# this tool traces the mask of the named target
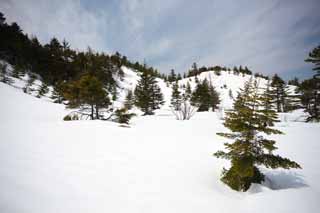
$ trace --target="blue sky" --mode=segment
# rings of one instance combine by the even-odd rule
[[[111,53],[118,51],[133,60],[137,60],[141,62],[145,59],[149,65],[156,67],[162,72],[167,73],[172,67],[178,72],[186,72],[194,61],[201,65],[223,65],[232,67],[236,65],[246,65],[255,72],[260,72],[268,75],[278,73],[287,79],[296,76],[304,78],[312,75],[311,65],[306,64],[304,60],[311,49],[320,44],[320,0],[201,0],[197,1],[181,0],[54,0],[1,0],[0,5],[1,10],[6,16],[9,22],[15,21],[29,34],[35,35],[43,42],[47,42],[52,37],[64,38],[71,43],[72,47],[83,50],[89,46],[96,50]]]

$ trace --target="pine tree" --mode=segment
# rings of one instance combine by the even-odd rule
[[[180,90],[179,92],[179,87],[178,82],[175,82],[172,86],[172,92],[171,101],[171,105],[175,111],[180,110],[182,100]]]
[[[273,128],[273,124],[276,120],[276,113],[272,110],[264,109],[266,98],[266,96],[259,94],[258,84],[255,80],[254,84],[251,79],[240,92],[234,104],[234,111],[225,113],[227,114],[224,124],[232,133],[217,133],[219,135],[235,141],[232,143],[226,143],[225,146],[228,151],[217,151],[214,155],[219,158],[223,158],[231,161],[231,168],[223,170],[221,180],[231,188],[238,191],[247,191],[250,187],[252,183],[262,183],[264,180],[264,176],[258,168],[259,165],[263,165],[268,168],[282,168],[286,169],[295,168],[301,168],[299,164],[286,158],[273,154],[273,151],[277,149],[275,145],[276,141],[267,139],[264,135],[281,134],[281,132]]]
[[[186,87],[185,91],[183,95],[183,100],[186,101],[191,99],[192,93],[191,87],[189,81],[188,81],[186,85]]]
[[[219,93],[215,90],[214,86],[210,83],[209,88],[210,103],[212,111],[216,111],[214,110],[218,109],[218,106],[220,103]]]
[[[171,70],[170,74],[168,78],[169,82],[175,82],[177,79],[177,75],[175,73],[174,69],[171,69]]]
[[[309,115],[306,121],[308,122],[313,121],[319,122],[320,120],[320,107],[319,86],[319,79],[318,79],[314,77],[313,78],[305,80],[301,83],[297,91],[301,93],[301,94],[300,98],[302,106]]]
[[[129,110],[131,110],[134,104],[134,99],[133,92],[130,90],[128,90],[126,95],[125,100],[124,107]]]
[[[154,114],[154,110],[158,108],[164,103],[163,100],[163,96],[155,78],[149,71],[146,71],[142,73],[141,78],[138,82],[134,92],[135,98],[135,105],[141,109],[144,113],[144,115],[150,115]]]
[[[309,54],[309,56],[305,61],[309,63],[313,63],[314,65],[314,66],[313,70],[316,71],[316,76],[320,76],[320,44],[319,46],[313,49]]]
[[[301,87],[302,95],[302,101],[305,102],[307,101],[308,106],[306,108],[306,112],[310,113],[309,114],[309,118],[308,116],[307,121],[320,121],[320,46],[319,46],[315,48],[309,53],[309,57],[304,61],[315,64],[313,69],[316,73],[314,74],[313,78],[305,81]]]
[[[43,96],[49,92],[49,90],[48,85],[44,82],[43,81],[38,91],[37,97],[39,98]]]
[[[212,108],[213,112],[216,108],[217,110],[218,105],[220,102],[219,95],[211,83],[210,86],[207,79],[204,79],[204,81],[198,83],[196,87],[191,96],[191,101],[192,105],[197,106],[199,112],[204,111],[209,111],[210,108]]]
[[[156,80],[155,82],[152,86],[151,98],[151,102],[152,110],[160,109],[160,106],[164,104],[164,100],[163,95],[160,88],[156,83]]]
[[[51,100],[52,98],[54,103],[58,103],[60,104],[65,100],[64,95],[64,91],[66,87],[66,86],[63,82],[59,81],[61,82],[57,82],[53,87],[53,91],[52,93]]]
[[[272,96],[276,105],[277,112],[284,112],[285,110],[285,106],[284,108],[285,102],[285,100],[287,96],[287,92],[285,82],[276,74],[275,74],[272,79],[271,84],[271,90],[273,95]]]
[[[101,110],[108,108],[110,104],[110,100],[106,91],[103,87],[103,84],[95,77],[89,74],[85,74],[80,79],[69,84],[68,87],[64,93],[64,95],[68,101],[68,108],[79,108],[80,110],[79,112],[80,114],[89,116],[91,120],[98,119],[103,119],[101,112]]]
[[[129,113],[127,108],[120,108],[122,109],[117,109],[115,112],[116,119],[114,120],[117,122],[121,124],[129,124],[130,121],[133,116],[135,116],[135,114],[133,113]]]

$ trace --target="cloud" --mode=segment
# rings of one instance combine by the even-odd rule
[[[319,44],[320,30],[319,22],[320,18],[319,10],[320,4],[318,0],[263,0],[259,1],[251,0],[226,0],[222,1],[214,0],[191,1],[175,0],[111,0],[107,1],[97,0],[71,0],[62,2],[58,0],[26,0],[22,1],[14,0],[4,0],[0,4],[9,20],[18,22],[27,33],[37,35],[42,41],[46,42],[53,36],[60,38],[66,38],[74,47],[83,49],[89,46],[100,51],[113,52],[118,51],[132,59],[142,61],[146,59],[149,64],[158,68],[163,72],[168,72],[173,67],[179,72],[185,72],[193,62],[197,62],[201,65],[224,65],[228,66],[241,65],[246,65],[254,71],[266,74],[279,73],[290,77],[295,75],[304,77],[310,73],[310,66],[303,61],[310,50]]]

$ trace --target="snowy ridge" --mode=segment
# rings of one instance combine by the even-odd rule
[[[230,97],[229,93],[231,92],[234,98],[236,97],[238,92],[250,78],[256,79],[261,87],[264,88],[267,82],[265,78],[257,77],[257,78],[252,75],[242,74],[234,74],[233,71],[223,71],[218,75],[213,71],[206,71],[208,72],[203,72],[197,76],[198,80],[202,81],[206,78],[215,88],[220,96],[221,102],[219,106],[222,109],[232,109],[233,105],[234,99]],[[121,68],[124,73],[124,77],[121,80],[119,76],[114,76],[116,80],[118,85],[117,92],[117,100],[113,103],[113,107],[117,108],[121,108],[125,100],[126,95],[129,90],[133,91],[137,84],[139,79],[140,79],[139,72],[128,67],[122,66]],[[163,94],[165,103],[161,108],[163,110],[170,111],[170,104],[172,89],[172,84],[164,82],[164,79],[157,78],[158,84]],[[20,90],[21,90],[25,87],[29,78],[29,74],[27,74],[19,79],[15,78],[12,78],[13,81],[10,85]],[[181,92],[184,92],[182,87],[186,85],[189,82],[192,90],[194,90],[196,86],[196,82],[195,77],[189,77],[178,81],[179,86]],[[38,76],[31,88],[30,95],[37,96],[37,93],[42,83]],[[49,91],[43,98],[49,101],[53,90],[53,88],[49,86]],[[291,94],[295,94],[295,86],[289,85],[289,91]],[[12,67],[7,63],[9,72],[12,72]],[[140,110],[134,109],[138,112]]]

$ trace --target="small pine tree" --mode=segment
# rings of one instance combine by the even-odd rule
[[[223,169],[221,180],[231,188],[238,191],[247,191],[250,187],[252,183],[262,183],[264,180],[264,176],[257,167],[259,165],[263,165],[268,168],[282,168],[286,169],[295,168],[301,168],[299,164],[286,158],[283,158],[278,155],[274,155],[273,151],[277,149],[275,145],[276,141],[272,140],[266,139],[264,135],[277,134],[283,134],[279,130],[273,129],[273,124],[276,120],[276,112],[264,108],[267,96],[259,94],[258,84],[255,80],[254,84],[251,79],[240,92],[234,104],[234,111],[225,113],[227,114],[224,124],[232,133],[217,133],[219,135],[235,141],[232,143],[226,143],[225,146],[228,151],[217,151],[214,155],[219,158],[223,158],[231,161],[231,167],[228,169]]]
[[[60,104],[65,100],[64,95],[64,91],[66,86],[65,85],[63,82],[58,82],[54,85],[51,98],[51,100],[52,98],[54,103],[58,103]]]
[[[144,113],[144,115],[151,115],[153,114],[155,109],[157,109],[164,103],[163,100],[163,96],[155,78],[149,71],[146,71],[142,73],[141,78],[138,82],[138,83],[134,91],[135,101],[135,105],[141,109]]]
[[[186,100],[190,100],[191,99],[192,93],[191,87],[189,81],[188,81],[186,85],[185,93],[183,94],[183,98],[186,102]]]
[[[175,82],[172,86],[172,92],[171,101],[171,105],[175,111],[180,110],[182,98],[181,100],[181,94],[179,90],[179,87],[178,82]]]
[[[210,86],[207,79],[204,79],[204,81],[198,84],[197,84],[196,88],[193,92],[191,98],[191,102],[193,106],[197,106],[198,107],[198,111],[209,111],[209,110],[211,107],[213,111],[218,108],[218,104],[220,103],[219,95],[211,83]]]
[[[314,72],[315,70],[316,72],[315,76],[320,76],[320,44],[319,46],[313,49],[309,54],[309,56],[305,61],[309,63],[313,63],[315,67],[313,68]]]
[[[128,90],[125,98],[124,107],[129,110],[131,110],[134,104],[134,99],[133,92],[130,90]]]
[[[43,82],[40,87],[38,91],[37,97],[39,98],[43,96],[49,92],[49,89],[47,84]]]
[[[127,108],[120,108],[122,109],[117,109],[115,112],[116,119],[114,120],[117,122],[121,124],[129,124],[130,121],[133,116],[135,116],[135,114],[133,113],[129,113]]]
[[[276,74],[273,76],[270,86],[271,84],[271,91],[274,102],[276,104],[276,108],[277,112],[284,112],[285,110],[285,106],[284,108],[285,102],[286,97],[287,99],[287,89],[284,81]]]
[[[80,114],[89,116],[91,120],[98,119],[104,119],[102,114],[100,110],[108,108],[110,104],[110,100],[106,91],[103,87],[103,84],[95,77],[89,74],[85,74],[77,81],[75,81],[69,84],[68,87],[64,93],[65,98],[68,100],[68,108],[79,108],[79,112]]]
[[[210,103],[212,111],[216,111],[214,110],[218,109],[218,106],[220,103],[219,93],[215,90],[214,86],[210,83],[209,89]]]

